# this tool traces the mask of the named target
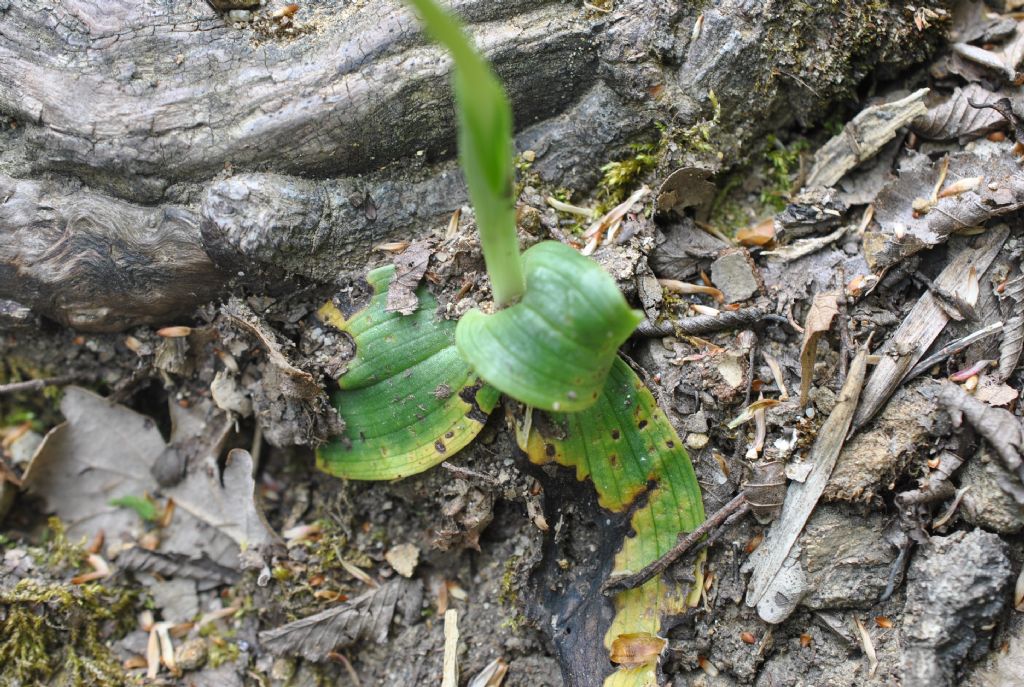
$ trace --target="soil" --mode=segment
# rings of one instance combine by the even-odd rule
[[[561,467],[533,465],[517,447],[508,419],[523,411],[511,404],[494,411],[477,440],[442,466],[393,483],[350,483],[316,471],[315,447],[342,426],[327,397],[353,354],[353,343],[316,317],[325,301],[349,313],[366,301],[365,269],[392,261],[401,248],[370,251],[377,239],[433,239],[427,279],[445,318],[490,305],[470,210],[447,230],[436,209],[450,202],[449,160],[411,171],[385,166],[371,173],[377,183],[405,189],[374,229],[369,193],[359,199],[355,250],[336,233],[320,253],[306,244],[311,227],[290,221],[316,205],[319,227],[363,188],[360,178],[280,180],[263,172],[188,183],[166,196],[154,191],[162,179],[133,195],[110,170],[87,176],[102,190],[151,209],[171,198],[200,214],[195,198],[208,193],[203,210],[225,230],[203,250],[222,249],[216,299],[154,324],[141,318],[115,332],[75,331],[58,303],[0,312],[1,382],[61,377],[53,386],[0,394],[0,554],[0,687],[34,684],[313,685],[434,685],[443,678],[446,609],[458,611],[460,686],[498,659],[508,665],[505,686],[597,685],[613,668],[601,641],[613,610],[598,590],[629,527],[628,515],[602,511],[591,486]],[[655,326],[623,347],[689,450],[710,515],[778,460],[791,480],[806,479],[819,430],[839,404],[857,346],[870,346],[879,368],[919,347],[916,361],[986,326],[1024,316],[1011,294],[1022,263],[1021,200],[1007,184],[984,204],[983,233],[926,234],[916,225],[860,224],[869,203],[890,214],[897,183],[932,187],[940,155],[967,150],[961,179],[986,160],[1008,160],[1019,178],[1012,122],[997,126],[1004,138],[930,141],[904,129],[846,186],[798,193],[820,147],[855,113],[928,82],[947,95],[952,80],[1019,89],[978,77],[945,43],[926,69],[908,70],[938,38],[934,29],[921,44],[865,64],[860,43],[820,68],[830,76],[851,71],[863,88],[856,99],[842,80],[819,79],[843,105],[829,113],[799,85],[760,84],[775,101],[730,136],[724,126],[744,113],[696,116],[691,126],[624,155],[622,141],[652,130],[632,106],[607,143],[574,155],[544,147],[573,128],[558,105],[545,106],[551,121],[523,132],[520,163],[522,244],[553,238],[581,245],[579,219],[551,208],[549,194],[607,210],[643,182],[656,192],[627,215],[618,240],[599,247],[594,256]],[[729,523],[708,547],[701,604],[670,622],[659,675],[667,685],[1013,685],[1024,672],[1024,623],[1019,600],[1024,549],[1024,510],[1020,502],[1021,366],[995,374],[1012,330],[1008,329],[941,358],[919,376],[888,388],[878,411],[844,441],[834,470],[786,565],[799,582],[774,592],[778,623],[746,598],[754,554],[779,518],[782,502]],[[61,423],[61,388],[73,382],[147,418],[168,446],[153,465],[155,503],[199,465],[217,477],[231,448],[248,451],[257,467],[253,500],[275,541],[256,551],[235,540],[232,563],[166,557],[158,570],[120,562],[119,531],[100,542],[81,536],[80,523],[48,519],[63,508],[44,487],[18,489],[43,435]],[[402,577],[388,554],[411,544],[418,553],[409,588],[383,633],[365,632],[315,661],[272,649],[265,632],[346,603]],[[680,294],[659,278],[717,286],[753,320],[694,336],[684,332],[685,320],[723,304],[705,294]],[[703,166],[717,192],[654,211],[658,188],[673,170]],[[262,225],[229,222],[241,186],[274,208],[272,225],[296,229],[296,245],[268,240]],[[826,291],[838,294],[838,311],[812,349],[808,403],[798,400],[811,303]],[[180,515],[161,525],[160,516],[130,520],[131,540],[167,552]],[[0,125],[0,172],[14,176],[30,171],[16,151],[39,142]],[[944,325],[931,339],[895,340],[924,300]],[[590,125],[608,119],[609,96],[601,83],[579,98]],[[154,640],[169,630],[179,659],[147,679]],[[641,160],[618,187],[593,159],[614,150],[617,163]],[[740,41],[713,33],[737,3],[712,3],[704,29],[717,44]],[[954,275],[956,288],[942,287],[944,271],[960,257],[983,255],[992,242],[990,259]],[[729,425],[760,393],[779,401],[746,423]],[[70,580],[98,570],[92,554],[114,568],[97,578],[105,595]],[[883,271],[869,268],[871,240],[899,258]],[[3,652],[13,636],[37,653],[24,665]],[[732,69],[721,83],[725,90],[750,89],[751,74]],[[903,35],[918,17],[878,19],[891,34]],[[957,30],[984,24],[998,46],[1009,35],[972,14]],[[785,66],[795,48],[761,25]],[[780,115],[776,102],[794,91],[800,121]],[[807,238],[821,241],[805,255],[777,254]],[[223,266],[244,257],[251,272],[226,276]],[[31,614],[46,618],[46,631],[23,632]],[[81,668],[67,657],[77,652],[103,669]],[[923,154],[912,170],[896,176],[901,160]],[[982,403],[983,423],[957,392]],[[183,337],[157,331],[164,325],[188,326]],[[974,374],[959,374],[982,360],[994,361]],[[415,210],[420,191],[431,220]],[[772,242],[755,238],[766,220]],[[207,435],[226,422],[227,437]],[[685,576],[683,561],[665,574]],[[953,18],[920,14],[937,25]],[[125,448],[106,435],[113,454]],[[763,140],[767,120],[779,127]]]

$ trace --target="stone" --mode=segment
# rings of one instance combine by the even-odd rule
[[[841,507],[836,504],[818,505],[800,538],[801,557],[808,583],[808,593],[801,604],[813,609],[865,607],[873,605],[886,588],[892,563],[898,554],[897,549],[883,537],[887,519],[883,513],[870,513],[862,517],[855,514],[847,507]]]
[[[392,548],[386,552],[385,558],[391,567],[400,575],[407,578],[411,578],[418,563],[420,551],[419,548],[411,544],[401,544]]]
[[[1015,479],[1000,463],[986,444],[978,451],[977,455],[968,461],[959,474],[959,481],[961,488],[966,488],[961,505],[961,514],[967,522],[990,531],[1002,534],[1014,534],[1024,529],[1024,508],[1015,502],[999,485],[1000,478],[1004,480],[1011,480]]]
[[[725,253],[711,264],[711,274],[714,285],[723,292],[726,302],[733,303],[747,300],[756,294],[759,289],[759,283],[755,272],[756,268],[750,259],[747,251],[741,249]]]
[[[907,578],[907,595],[902,626],[904,649],[902,665],[903,687],[947,687],[952,685],[963,661],[968,657],[977,658],[985,652],[1008,599],[1013,576],[1007,545],[996,535],[978,529],[942,537],[933,537],[921,548],[911,564]]]
[[[175,661],[178,668],[184,671],[190,671],[199,669],[205,664],[208,656],[208,649],[206,639],[199,637],[187,641],[179,646],[175,652]]]

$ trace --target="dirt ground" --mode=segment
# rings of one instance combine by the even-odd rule
[[[967,2],[952,16],[915,12],[913,22],[948,22],[949,41],[926,66],[885,79],[807,128],[779,130],[727,170],[698,164],[683,145],[714,159],[717,121],[639,147],[607,167],[590,195],[565,193],[530,170],[535,151],[519,150],[522,243],[554,238],[584,249],[587,223],[566,204],[604,215],[645,184],[651,192],[624,207],[620,226],[595,242],[594,255],[648,319],[623,349],[689,451],[709,517],[744,493],[748,510],[710,533],[699,603],[664,624],[668,644],[658,663],[663,685],[688,686],[1015,685],[1024,683],[1024,426],[1021,416],[1024,273],[1021,65],[1024,29],[1017,2],[998,8]],[[118,333],[80,333],[28,312],[3,312],[0,327],[0,686],[150,684],[200,686],[438,685],[456,656],[460,686],[599,685],[613,667],[602,641],[614,610],[599,590],[629,529],[629,514],[602,510],[591,484],[561,466],[533,464],[517,446],[514,422],[524,411],[508,401],[496,408],[471,446],[431,470],[393,482],[348,482],[317,471],[315,448],[342,426],[328,396],[354,355],[354,344],[316,313],[326,301],[350,312],[366,304],[368,285],[357,277],[335,284],[271,272],[258,292],[247,282],[169,328],[140,325]],[[427,282],[448,317],[489,301],[470,209],[434,229]],[[445,613],[456,610],[459,641],[446,649]],[[371,266],[394,260],[408,244],[375,252]],[[692,551],[664,573],[684,582]]]

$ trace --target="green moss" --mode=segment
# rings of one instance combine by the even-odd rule
[[[683,151],[720,157],[716,147],[713,142],[713,138],[721,121],[721,105],[714,91],[710,90],[708,94],[708,99],[712,109],[711,119],[703,119],[689,127],[669,133],[669,137],[682,147]]]
[[[766,163],[765,184],[760,193],[760,199],[762,204],[777,212],[781,212],[789,202],[789,198],[793,190],[793,175],[799,170],[801,154],[810,148],[809,142],[805,139],[800,138],[785,146],[773,135],[769,135],[766,140],[767,149],[763,156]]]
[[[747,224],[747,213],[744,205],[738,198],[739,192],[744,181],[749,174],[749,170],[744,169],[731,172],[721,183],[713,201],[710,213],[710,223],[728,235],[732,235],[737,229]]]
[[[782,211],[788,205],[800,167],[801,157],[810,147],[808,139],[798,138],[785,145],[773,135],[768,135],[763,142],[763,151],[753,154],[751,162],[735,169],[719,180],[719,189],[712,203],[710,223],[730,237],[740,228],[747,226],[751,223]],[[749,197],[756,192],[756,198]]]
[[[208,657],[208,665],[212,668],[216,668],[226,663],[237,661],[240,655],[240,650],[237,644],[229,639],[232,633],[225,633],[220,635],[213,635],[209,644]]]
[[[515,604],[517,600],[517,592],[515,588],[516,574],[516,569],[521,556],[513,555],[506,560],[499,593],[499,602],[503,604],[510,605]]]
[[[125,678],[118,662],[104,643],[101,632],[108,630],[121,634],[127,632],[134,622],[135,592],[109,589],[99,584],[88,584],[77,586],[26,579],[21,581],[12,590],[0,592],[0,664],[3,668],[2,684],[42,684],[59,675],[61,685],[114,687],[125,684]]]
[[[77,568],[84,564],[86,556],[84,549],[85,542],[72,542],[68,537],[64,526],[61,520],[55,516],[48,519],[48,529],[42,548],[34,548],[28,549],[40,564],[52,571],[60,571],[67,567]]]
[[[636,143],[630,145],[631,155],[623,159],[610,162],[601,167],[602,177],[597,186],[597,214],[602,215],[625,200],[636,188],[646,176],[656,168],[661,156],[661,141]]]

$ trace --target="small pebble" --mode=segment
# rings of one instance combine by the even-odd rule
[[[686,436],[685,443],[687,447],[696,450],[704,448],[709,442],[709,436],[702,433],[691,433]]]
[[[251,19],[252,13],[247,10],[232,10],[227,13],[228,20],[232,22],[248,23]]]
[[[208,654],[207,641],[203,638],[195,638],[185,642],[176,649],[175,654],[175,661],[178,667],[184,671],[189,671],[196,670],[202,667],[206,662]]]

